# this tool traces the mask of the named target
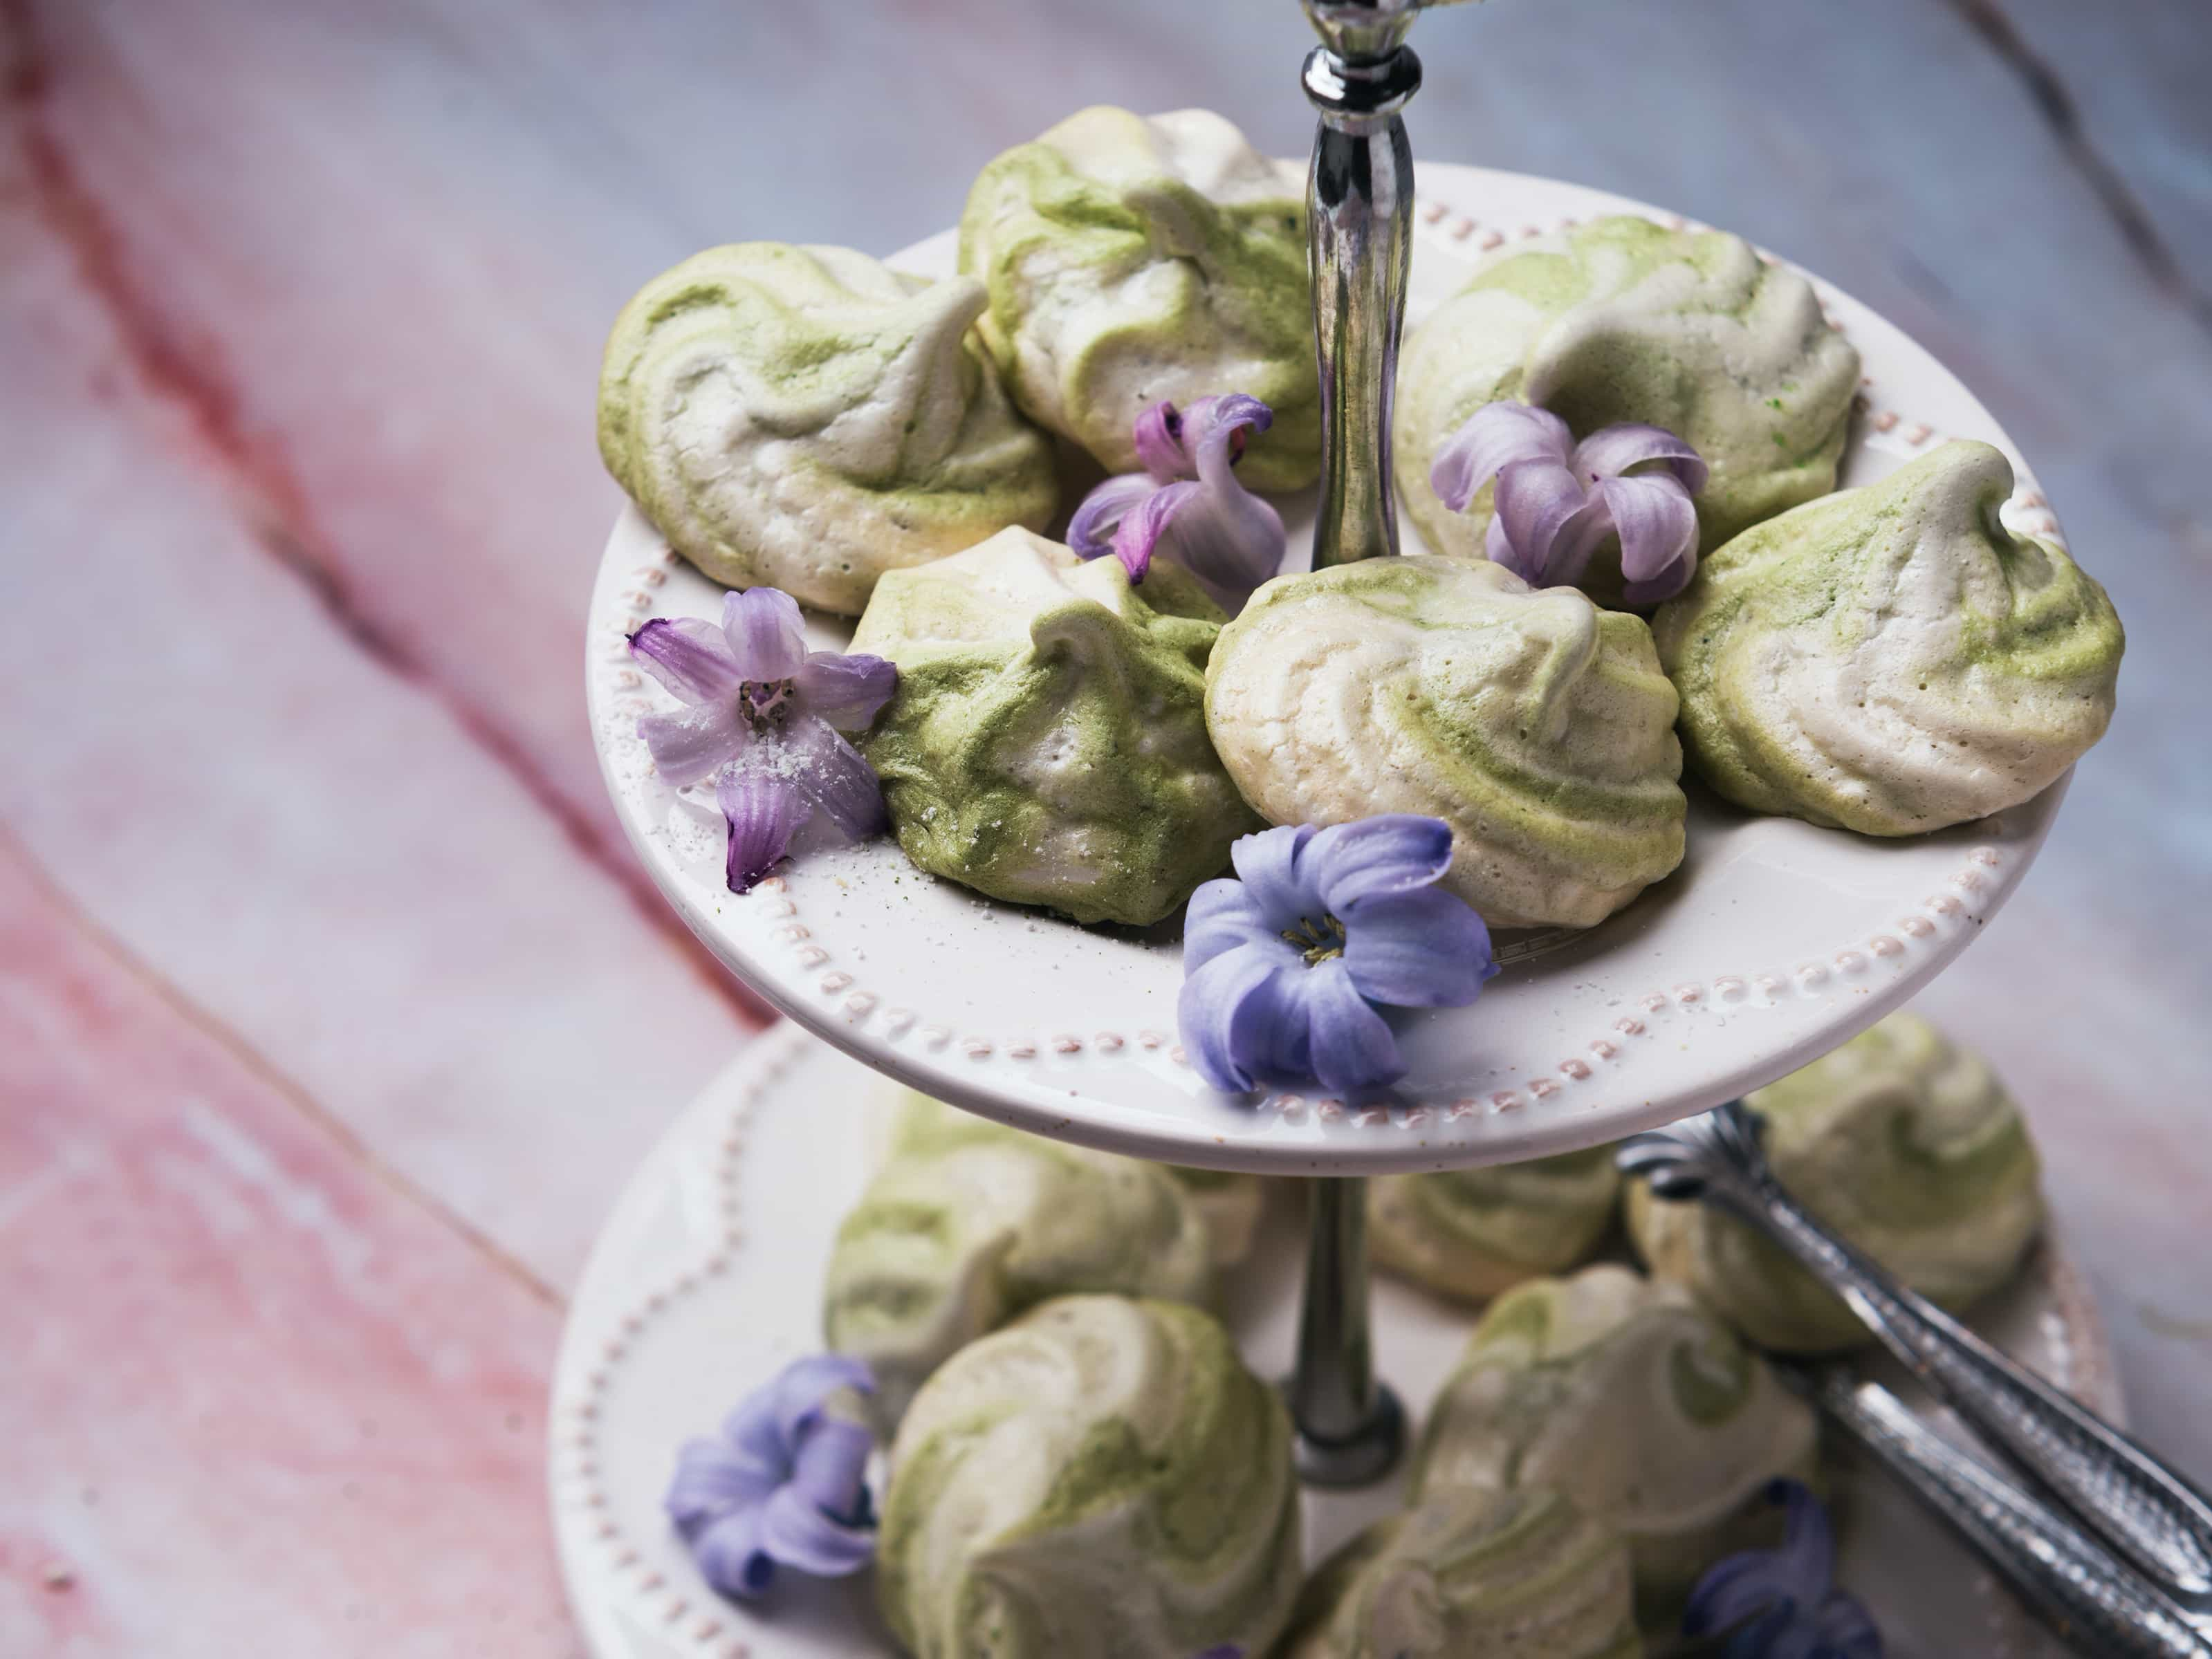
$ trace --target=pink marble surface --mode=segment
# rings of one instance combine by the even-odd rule
[[[950,222],[975,166],[1085,100],[1217,106],[1280,154],[1307,142],[1292,71],[1309,37],[1290,2],[869,0],[845,7],[219,0],[0,0],[0,1654],[568,1654],[538,1494],[539,1404],[564,1289],[627,1169],[756,1022],[642,888],[601,799],[580,707],[580,611],[615,495],[592,451],[590,386],[606,322],[638,282],[699,245],[754,235],[895,248]],[[1674,205],[1779,246],[1893,316],[1954,364],[2031,451],[2081,555],[2112,586],[2131,629],[2122,709],[2028,889],[1926,1005],[2003,1061],[2050,1154],[2053,1198],[2106,1299],[2136,1418],[2150,1438],[2212,1472],[2212,1285],[2204,1277],[2212,774],[2203,735],[2212,549],[2203,457],[2212,450],[2211,26],[2193,9],[2130,0],[2087,15],[2059,0],[1875,0],[1850,9],[1745,0],[1500,0],[1424,21],[1419,153],[1565,175]]]

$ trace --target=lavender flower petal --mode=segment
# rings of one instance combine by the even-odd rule
[[[1483,484],[1508,465],[1522,459],[1549,459],[1565,465],[1572,453],[1572,436],[1565,421],[1548,410],[1521,404],[1498,402],[1480,407],[1439,449],[1430,472],[1431,489],[1451,511],[1464,512]]]
[[[1115,534],[1129,513],[1160,486],[1152,477],[1140,473],[1111,477],[1092,489],[1078,507],[1069,524],[1067,544],[1083,559],[1094,559],[1115,551]]]
[[[879,781],[872,768],[851,743],[821,720],[804,714],[790,726],[775,751],[775,770],[806,799],[822,810],[848,840],[860,840],[879,832],[888,822]]]
[[[793,835],[811,814],[814,805],[789,776],[781,772],[741,763],[726,770],[717,785],[716,798],[727,825],[726,882],[732,892],[746,893],[787,855]]]
[[[765,1594],[774,1583],[776,1565],[763,1546],[763,1524],[766,1504],[757,1504],[742,1509],[714,1521],[688,1538],[694,1558],[708,1583],[720,1592],[743,1599],[755,1599]]]
[[[1300,877],[1316,889],[1327,912],[1348,923],[1358,919],[1364,901],[1402,896],[1432,887],[1449,868],[1453,854],[1450,828],[1441,819],[1420,815],[1399,813],[1379,815],[1320,830],[1304,850],[1298,864]]]
[[[766,682],[793,678],[806,659],[802,614],[796,601],[782,591],[767,586],[726,594],[721,627],[744,680]]]
[[[800,1442],[787,1487],[808,1504],[848,1527],[865,1525],[869,1515],[864,1478],[866,1465],[874,1443],[872,1434],[860,1423],[825,1417],[814,1424]]]
[[[1493,960],[1489,931],[1480,915],[1454,895],[1438,890],[1367,898],[1347,926],[1343,964],[1358,994],[1372,1001],[1403,1007],[1461,1006],[1475,1001],[1484,983],[1499,971]]]
[[[1114,550],[1134,585],[1142,581],[1172,519],[1182,507],[1200,493],[1205,487],[1194,481],[1179,481],[1159,487],[1136,504],[1119,522],[1114,538]]]
[[[1266,432],[1272,426],[1273,414],[1270,406],[1249,394],[1233,392],[1202,398],[1193,404],[1182,420],[1183,446],[1187,460],[1200,478],[1209,477],[1209,457],[1218,463],[1232,464],[1241,457],[1249,435]]]
[[[664,780],[679,788],[702,781],[744,752],[750,740],[750,732],[738,716],[734,701],[699,703],[672,713],[641,715],[637,728]]]
[[[787,1445],[814,1423],[825,1402],[841,1389],[872,1395],[875,1386],[872,1372],[865,1361],[846,1354],[823,1353],[807,1356],[786,1366],[769,1389],[758,1392],[735,1413],[726,1431],[738,1433],[737,1420],[757,1401]]]
[[[1272,411],[1261,401],[1241,393],[1200,400],[1188,428],[1196,434],[1197,468],[1202,489],[1172,513],[1170,536],[1176,561],[1208,583],[1233,593],[1246,593],[1278,573],[1287,539],[1277,509],[1246,489],[1232,471],[1247,432],[1265,431],[1272,423]]]
[[[848,732],[865,731],[896,688],[896,667],[888,659],[872,655],[817,652],[808,654],[794,678],[794,688],[805,710],[837,729]]]
[[[875,1554],[876,1542],[872,1528],[844,1525],[805,1500],[793,1486],[779,1489],[760,1512],[760,1537],[763,1547],[775,1559],[814,1577],[832,1577],[849,1575],[865,1566]]]
[[[1881,1659],[1882,1642],[1869,1614],[1856,1597],[1833,1586],[1833,1536],[1824,1508],[1802,1483],[1784,1479],[1770,1483],[1765,1495],[1787,1510],[1785,1542],[1780,1549],[1746,1551],[1721,1560],[1698,1579],[1683,1613],[1682,1630],[1690,1638],[1734,1630],[1723,1650],[1729,1659],[1774,1659],[1774,1656],[1818,1656],[1818,1659]]]
[[[735,696],[744,677],[720,629],[697,618],[653,619],[642,625],[629,640],[631,653],[644,670],[688,705],[726,701]]]
[[[1173,402],[1165,399],[1152,404],[1140,412],[1133,425],[1133,436],[1137,455],[1152,483],[1162,484],[1192,476],[1192,459],[1186,444],[1183,418]]]
[[[1187,975],[1178,997],[1179,1025],[1191,1063],[1214,1089],[1231,1093],[1248,1092],[1260,1079],[1253,1066],[1267,1071],[1267,1060],[1275,1050],[1288,1046],[1277,1042],[1282,997],[1273,981],[1297,970],[1261,945],[1227,951]]]
[[[1625,476],[1635,466],[1661,460],[1668,464],[1668,471],[1693,495],[1704,489],[1710,470],[1694,448],[1664,428],[1647,424],[1623,423],[1599,429],[1575,447],[1570,464],[1578,477],[1592,479]]]
[[[782,1480],[781,1459],[763,1460],[723,1438],[696,1437],[686,1442],[678,1453],[678,1471],[664,1499],[664,1508],[679,1528],[694,1529],[744,1504],[763,1501]]]
[[[1292,979],[1290,988],[1307,1027],[1310,1073],[1322,1085],[1334,1091],[1352,1091],[1392,1083],[1404,1075],[1406,1069],[1388,1024],[1359,994],[1343,959],[1323,962]]]
[[[1625,598],[1632,605],[1655,604],[1682,590],[1694,570],[1699,527],[1687,488],[1674,476],[1664,474],[1600,478],[1593,486],[1620,536]]]
[[[1186,909],[1183,938],[1184,966],[1187,975],[1228,951],[1246,945],[1290,947],[1281,940],[1281,927],[1270,925],[1241,881],[1222,878],[1202,884],[1194,893]]]
[[[1540,574],[1529,579],[1539,586],[1570,585],[1576,580],[1607,528],[1602,497],[1587,495],[1565,462],[1547,458],[1514,460],[1499,471],[1494,498],[1496,520],[1506,541],[1521,555],[1520,564],[1534,564]]]
[[[1300,872],[1302,854],[1318,832],[1312,825],[1280,826],[1239,839],[1231,846],[1231,862],[1256,917],[1272,931],[1281,932],[1305,920],[1319,895],[1310,891]]]

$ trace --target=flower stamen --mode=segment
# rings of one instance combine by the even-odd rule
[[[1301,951],[1307,967],[1316,967],[1325,962],[1342,956],[1346,941],[1342,923],[1336,917],[1325,912],[1319,922],[1307,917],[1301,917],[1297,927],[1283,931],[1280,937]]]

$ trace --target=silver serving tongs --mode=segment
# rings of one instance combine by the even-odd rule
[[[1715,1203],[1763,1232],[1852,1307],[1887,1349],[2030,1481],[2026,1486],[1934,1431],[1881,1384],[1857,1380],[1838,1365],[1785,1369],[1835,1423],[1955,1529],[2057,1634],[2080,1652],[2112,1659],[2212,1659],[2212,1500],[2144,1448],[2002,1353],[1815,1221],[1774,1178],[1761,1146],[1762,1119],[1737,1102],[1624,1141],[1617,1158],[1623,1172],[1646,1176],[1658,1197]]]

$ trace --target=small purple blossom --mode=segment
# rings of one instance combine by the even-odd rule
[[[1834,1546],[1826,1510],[1802,1482],[1782,1478],[1769,1484],[1765,1498],[1785,1509],[1785,1543],[1778,1550],[1745,1552],[1724,1559],[1708,1570],[1692,1590],[1682,1620],[1684,1637],[1693,1638],[1724,1632],[1720,1659],[1881,1659],[1881,1638],[1863,1603],[1833,1583]]]
[[[1172,557],[1221,596],[1239,601],[1278,571],[1285,548],[1285,527],[1274,507],[1245,489],[1233,471],[1250,434],[1265,432],[1273,419],[1268,405],[1243,393],[1200,398],[1184,412],[1165,399],[1146,407],[1133,425],[1135,447],[1146,471],[1109,477],[1090,492],[1071,519],[1069,544],[1086,560],[1113,553],[1121,558],[1133,584],[1142,581],[1156,554]]]
[[[878,783],[869,764],[840,732],[864,731],[896,686],[896,669],[883,658],[806,650],[799,605],[779,589],[756,587],[726,594],[720,626],[694,618],[649,621],[629,639],[630,650],[643,668],[688,706],[677,714],[644,715],[638,728],[663,776],[678,787],[713,777],[727,828],[726,882],[734,892],[745,892],[787,854],[792,836],[817,808],[850,840],[880,831],[887,822]]]
[[[709,1583],[726,1595],[750,1600],[769,1590],[780,1565],[813,1577],[845,1577],[865,1566],[875,1553],[874,1514],[863,1475],[874,1438],[864,1424],[827,1409],[840,1390],[872,1393],[874,1380],[863,1361],[839,1355],[817,1355],[797,1360],[745,1399],[726,1419],[719,1436],[686,1442],[663,1504]]]
[[[1196,1068],[1214,1087],[1234,1094],[1261,1085],[1349,1091],[1390,1083],[1405,1073],[1394,1036],[1375,1005],[1414,1007],[1471,1004],[1496,969],[1486,924],[1468,905],[1437,885],[1452,860],[1450,829],[1439,818],[1394,813],[1321,830],[1310,825],[1279,827],[1238,840],[1231,850],[1237,877],[1202,884],[1188,906],[1179,1021],[1185,1048]]]
[[[1485,482],[1495,476],[1494,513],[1486,532],[1486,556],[1537,586],[1574,586],[1607,533],[1619,535],[1626,600],[1632,605],[1652,605],[1681,591],[1694,571],[1699,530],[1692,498],[1705,487],[1708,469],[1693,447],[1661,428],[1635,423],[1606,427],[1576,444],[1565,420],[1547,410],[1517,403],[1495,402],[1483,406],[1441,447],[1431,471],[1431,489],[1451,511],[1464,512]],[[1657,471],[1631,471],[1653,463]]]

